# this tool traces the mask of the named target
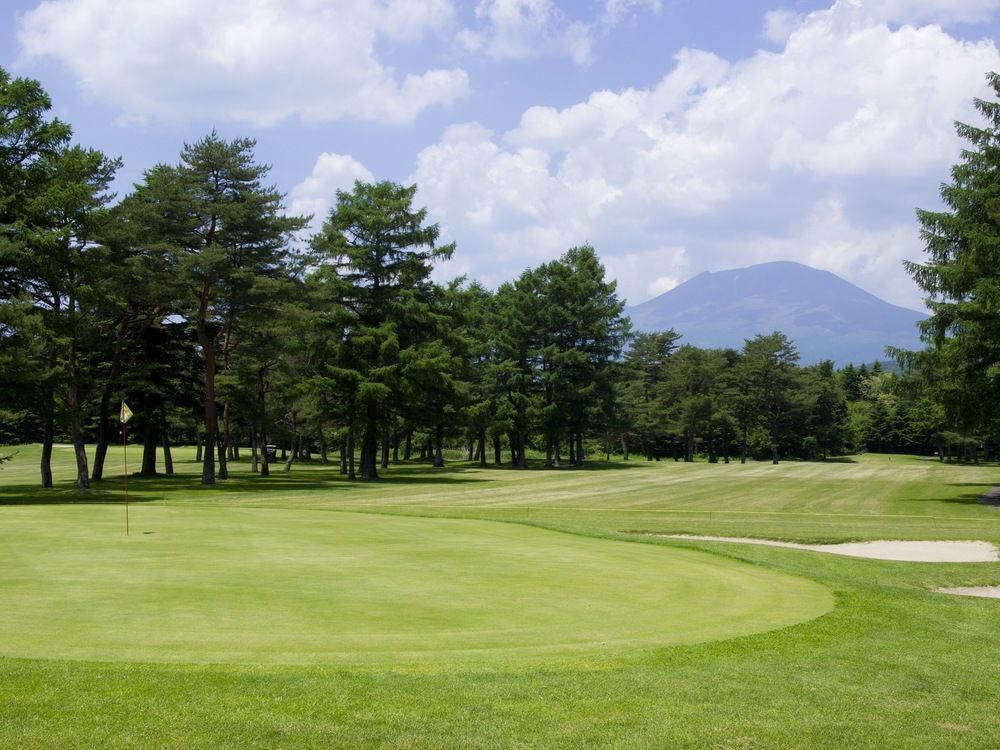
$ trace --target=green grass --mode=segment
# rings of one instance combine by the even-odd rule
[[[0,747],[719,747],[991,747],[1000,735],[1000,601],[939,595],[934,586],[1000,585],[1000,564],[915,564],[848,559],[806,551],[661,539],[649,533],[737,534],[803,541],[874,539],[981,539],[1000,544],[1000,509],[979,505],[978,496],[1000,476],[997,466],[951,466],[910,457],[859,456],[854,462],[724,465],[629,462],[578,470],[483,470],[463,464],[446,468],[392,467],[380,483],[348,484],[332,468],[306,464],[262,480],[236,465],[234,480],[202,489],[190,453],[180,452],[177,477],[130,481],[130,536],[125,537],[120,468],[90,494],[72,490],[72,451],[56,449],[57,489],[37,491],[37,448],[25,447],[0,473]]]

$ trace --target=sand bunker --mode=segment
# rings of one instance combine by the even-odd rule
[[[968,587],[946,588],[938,588],[937,592],[955,595],[969,596],[1000,599],[1000,586],[985,586],[983,587]]]
[[[815,551],[854,557],[895,561],[956,563],[1000,561],[1000,553],[993,544],[981,541],[881,541],[829,544],[804,544],[752,538],[690,535],[660,535],[670,538],[692,540],[744,543]]]

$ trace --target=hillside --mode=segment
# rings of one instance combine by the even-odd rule
[[[885,360],[885,346],[891,345],[907,348],[921,348],[916,324],[925,314],[890,304],[831,273],[790,261],[778,261],[718,272],[703,272],[662,295],[625,310],[637,331],[653,331],[673,328],[683,336],[680,342],[705,347],[741,347],[745,339],[779,330],[794,340],[804,365],[831,358],[838,365]]]

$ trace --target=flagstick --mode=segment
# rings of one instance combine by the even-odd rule
[[[127,430],[126,423],[122,421],[123,448],[124,456],[124,468],[125,472],[124,481],[125,505],[126,535],[129,536],[128,496],[128,475],[127,452]]]

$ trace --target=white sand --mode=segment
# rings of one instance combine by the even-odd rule
[[[942,593],[958,595],[1000,599],[1000,586],[985,586],[983,587],[938,588],[937,591]]]
[[[895,561],[959,563],[972,562],[1000,562],[1000,553],[993,544],[981,541],[896,541],[887,540],[866,542],[829,544],[805,544],[753,538],[687,535],[661,535],[670,538],[693,540],[744,543],[815,551],[854,557]]]

